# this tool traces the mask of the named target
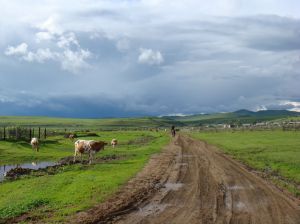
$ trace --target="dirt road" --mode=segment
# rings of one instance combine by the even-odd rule
[[[216,223],[243,223],[275,224],[280,223],[300,224],[300,210],[299,201],[287,196],[266,181],[248,171],[239,163],[227,157],[212,146],[207,145],[203,142],[194,140],[184,136],[178,136],[159,156],[154,157],[142,172],[117,194],[117,198],[103,204],[77,216],[73,220],[86,223],[107,223],[130,224],[138,223],[149,224],[173,223],[184,224],[201,223],[205,224]]]

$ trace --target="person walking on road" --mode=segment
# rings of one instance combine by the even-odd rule
[[[171,128],[171,131],[172,137],[175,137],[176,131],[175,132],[175,128],[174,124]]]

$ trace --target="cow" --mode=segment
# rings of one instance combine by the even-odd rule
[[[112,147],[115,148],[115,147],[118,143],[118,140],[116,139],[112,139],[111,142]]]
[[[68,138],[72,141],[76,140],[74,139],[77,138],[77,135],[75,134],[69,134]]]
[[[73,162],[75,162],[77,154],[80,154],[81,158],[81,163],[82,161],[82,154],[87,153],[89,154],[89,164],[91,164],[93,159],[93,155],[101,150],[104,150],[104,146],[108,144],[107,143],[103,141],[87,140],[77,140],[74,144],[75,146],[75,150]]]
[[[39,143],[38,138],[34,138],[36,137],[32,138],[30,143],[32,147],[33,150],[36,150],[37,153],[39,150]]]

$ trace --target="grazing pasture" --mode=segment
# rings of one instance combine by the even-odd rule
[[[267,175],[277,184],[286,188],[299,197],[300,195],[300,132],[290,131],[281,131],[261,131],[217,132],[203,132],[193,133],[192,136],[199,139],[207,141],[209,143],[217,146],[226,153],[231,155],[238,160],[241,161],[251,167],[264,172]]]
[[[96,156],[95,162],[91,165],[80,163],[58,167],[52,170],[36,172],[23,176],[16,180],[6,180],[0,184],[0,223],[21,215],[26,213],[44,223],[65,221],[68,216],[73,214],[78,211],[86,209],[104,200],[117,191],[118,188],[136,174],[144,165],[152,154],[160,151],[169,141],[169,136],[161,132],[117,131],[97,132],[97,136],[78,137],[84,139],[103,140],[109,143],[112,138],[117,137],[119,145],[114,150],[111,145],[107,145],[104,150],[99,152]],[[35,161],[57,161],[62,158],[71,156],[73,159],[74,149],[74,143],[62,136],[54,136],[40,142],[40,152],[33,151],[29,143],[22,141],[0,141],[0,164],[20,164]],[[97,162],[97,157],[102,159]],[[87,161],[87,155],[83,158]]]

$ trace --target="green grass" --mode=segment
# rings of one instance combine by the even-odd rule
[[[175,122],[168,119],[153,117],[126,118],[114,118],[92,119],[68,118],[47,117],[25,116],[0,116],[0,126],[4,126],[9,127],[13,126],[32,127],[39,127],[57,129],[63,129],[67,128],[68,130],[89,129],[97,130],[101,129],[105,130],[110,129],[121,129],[128,128],[133,129],[149,127],[168,127]]]
[[[252,167],[262,171],[269,170],[273,171],[274,175],[276,173],[290,181],[300,184],[300,132],[285,131],[246,131],[244,132],[209,132],[193,133],[192,136],[199,139],[207,141],[209,143],[217,146],[225,152],[232,155],[237,159]],[[297,196],[300,193],[297,189],[293,188],[292,190]],[[286,186],[289,188],[292,186]]]
[[[66,166],[54,175],[47,175],[38,177],[34,176],[28,176],[18,180],[0,183],[0,220],[18,216],[26,212],[36,215],[42,222],[61,222],[76,212],[86,209],[104,200],[115,192],[122,185],[137,173],[145,164],[151,155],[160,151],[162,147],[168,143],[169,138],[166,134],[157,132],[139,132],[130,131],[126,132],[100,132],[98,137],[87,137],[90,139],[100,139],[108,141],[115,137],[119,140],[120,144],[114,149],[109,146],[97,156],[116,155],[126,156],[119,160],[114,160],[104,163],[89,165],[78,164],[74,165]],[[61,139],[56,139],[57,143],[42,146],[39,154],[35,153],[27,146],[17,143],[6,143],[0,142],[0,148],[5,146],[5,151],[14,150],[21,152],[27,150],[22,156],[16,157],[11,154],[0,158],[3,165],[6,161],[13,162],[11,161],[20,162],[23,157],[24,161],[30,158],[56,159],[66,156],[73,155],[73,147],[69,140]],[[139,144],[135,144],[133,140],[131,145],[127,143],[131,140],[142,138],[148,139],[152,141]],[[10,144],[14,144],[15,148],[9,148]],[[25,153],[30,153],[30,156],[26,156]]]

